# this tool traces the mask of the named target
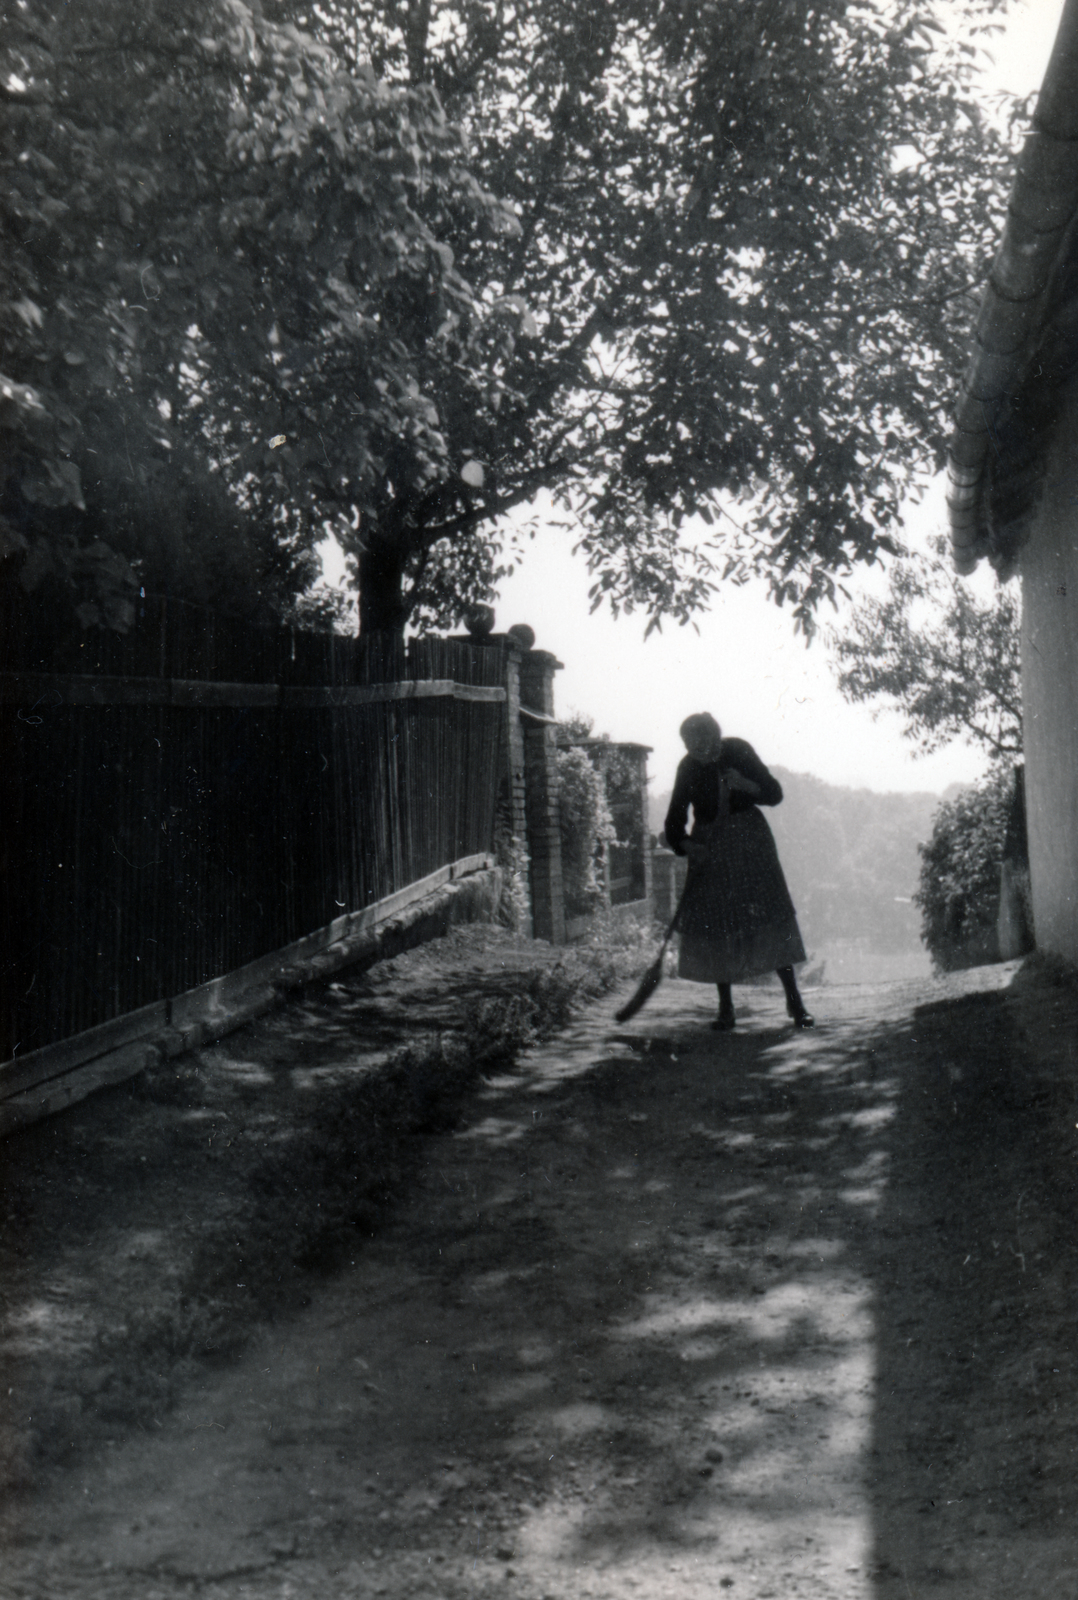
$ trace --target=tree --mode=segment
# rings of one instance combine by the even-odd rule
[[[279,607],[309,582],[314,541],[334,526],[356,564],[364,629],[450,622],[492,592],[517,553],[500,519],[546,488],[578,527],[599,602],[687,621],[720,583],[762,568],[805,629],[842,572],[886,548],[911,475],[942,458],[945,398],[967,305],[994,245],[1005,146],[975,105],[971,40],[988,26],[995,0],[967,0],[965,38],[953,46],[918,0],[618,1],[608,7],[470,0],[433,9],[425,0],[264,0],[149,0],[134,11],[121,0],[24,0],[0,20],[5,234],[12,242],[8,297],[0,311],[3,546],[26,580],[92,585],[83,620],[121,618],[125,588],[146,566],[139,530],[161,504],[172,507],[170,570],[206,566],[206,588]],[[223,484],[220,536],[205,537],[197,510]],[[124,549],[111,546],[118,483],[128,503]]]
[[[620,0],[603,7],[552,1],[455,0],[435,9],[420,0],[320,0],[308,13],[349,61],[369,60],[386,81],[434,88],[465,132],[476,177],[516,208],[519,234],[447,234],[461,270],[482,295],[485,366],[423,368],[449,443],[442,468],[430,481],[408,485],[389,473],[370,517],[346,542],[356,561],[367,616],[449,622],[467,600],[488,597],[517,553],[498,518],[547,489],[579,531],[599,602],[685,621],[706,604],[716,584],[762,569],[805,629],[842,572],[886,549],[913,474],[942,462],[949,389],[973,299],[995,246],[1004,187],[1005,142],[981,115],[973,97],[975,40],[990,24],[992,3],[967,6],[959,43],[948,44],[930,9],[911,0],[722,0]]]
[[[429,87],[386,87],[366,65],[345,70],[329,48],[289,23],[262,15],[256,0],[174,0],[131,7],[122,0],[19,0],[0,20],[2,231],[9,248],[6,297],[0,307],[0,552],[28,590],[49,582],[73,592],[81,620],[123,626],[131,587],[156,578],[226,603],[281,609],[311,581],[313,546],[328,518],[362,527],[392,481],[401,493],[421,492],[449,471],[446,438],[421,377],[430,365],[468,377],[479,307],[438,231],[451,218],[454,237],[518,225],[470,176],[456,135]]]
[[[999,586],[990,605],[980,604],[949,564],[946,538],[936,537],[927,559],[905,555],[892,566],[886,599],[859,601],[841,632],[831,629],[828,637],[838,665],[838,685],[845,698],[853,703],[874,703],[900,713],[905,718],[904,734],[924,755],[964,735],[982,745],[996,760],[1022,753],[1022,725],[1018,594]]]
[[[1013,769],[1005,765],[937,810],[930,840],[919,848],[922,859],[919,886],[914,898],[922,913],[922,938],[938,971],[949,971],[999,959],[997,932],[1003,847],[1014,787]]]

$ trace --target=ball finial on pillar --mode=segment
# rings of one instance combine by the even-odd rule
[[[536,638],[535,631],[528,624],[517,624],[509,628],[507,636],[520,650],[526,652],[531,650],[534,646]]]
[[[494,607],[484,604],[472,606],[465,615],[464,620],[467,631],[472,638],[477,640],[485,638],[493,630],[495,619]]]

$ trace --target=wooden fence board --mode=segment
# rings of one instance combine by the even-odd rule
[[[53,659],[65,672],[38,671],[49,663],[29,634],[0,642],[0,799],[5,916],[0,932],[0,1055],[33,1050],[219,978],[463,859],[491,849],[505,724],[501,653],[450,641],[344,640],[258,631],[255,665],[276,672],[274,681],[243,676],[235,643],[216,625],[201,637],[189,613],[161,604],[153,611],[151,638],[59,642]],[[207,665],[230,674],[215,681],[202,669]],[[332,681],[302,682],[315,669]],[[73,672],[84,661],[97,671]]]
[[[450,863],[374,905],[344,916],[286,946],[200,986],[27,1054],[0,1063],[0,1104],[106,1057],[134,1065],[118,1077],[101,1081],[119,1081],[142,1068],[148,1041],[159,1041],[171,1030],[179,1048],[184,1034],[202,1024],[212,1033],[216,1022],[242,1007],[245,1015],[269,1008],[277,999],[276,985],[294,980],[297,967],[369,934],[451,882],[493,868],[494,857],[482,852]]]

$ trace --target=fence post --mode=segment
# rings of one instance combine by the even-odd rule
[[[554,673],[563,666],[551,653],[529,649],[520,656],[520,688],[523,743],[527,836],[531,867],[531,893],[534,936],[558,945],[566,942],[553,686]]]

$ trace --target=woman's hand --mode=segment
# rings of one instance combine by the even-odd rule
[[[744,793],[752,797],[759,795],[761,791],[759,784],[743,775],[736,769],[727,769],[723,774],[724,780],[731,790]]]

